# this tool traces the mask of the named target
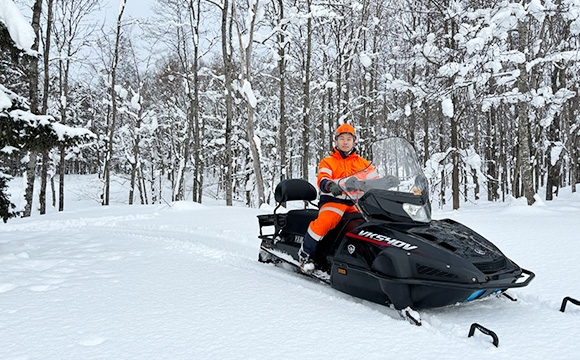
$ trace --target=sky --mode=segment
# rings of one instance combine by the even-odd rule
[[[153,16],[153,12],[151,8],[156,1],[157,0],[126,0],[126,6],[124,16],[135,18],[147,18]],[[115,22],[118,14],[120,0],[107,0],[105,7],[105,16],[108,21]]]
[[[127,0],[124,16],[125,20],[129,17],[139,19],[148,18],[154,15],[153,10],[151,9],[156,0]],[[95,15],[95,18],[99,20],[106,19],[109,24],[113,25],[116,21],[118,13],[120,0],[105,0],[102,5],[103,9],[99,13]],[[13,2],[29,22],[31,17],[33,0],[15,0]],[[5,2],[10,0],[1,0]]]

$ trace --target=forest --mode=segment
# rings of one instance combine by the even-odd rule
[[[485,1],[481,0],[155,0],[152,18],[133,18],[125,13],[126,5],[137,0],[113,0],[118,11],[113,22],[102,21],[102,0],[3,0],[0,21],[0,218],[45,213],[48,205],[63,210],[67,174],[95,174],[102,181],[101,204],[109,205],[112,178],[125,184],[127,204],[148,204],[184,200],[201,202],[204,195],[253,207],[273,202],[272,193],[278,181],[287,178],[314,179],[319,161],[333,148],[333,133],[340,124],[349,123],[358,130],[357,151],[364,156],[373,140],[391,136],[404,137],[414,145],[429,179],[434,205],[451,204],[455,210],[469,200],[503,201],[524,196],[530,206],[539,190],[544,188],[546,200],[552,200],[561,187],[570,186],[574,192],[580,179],[580,121],[579,96],[580,0]],[[26,180],[26,208],[15,209],[6,193],[8,179],[21,176]],[[31,32],[29,48],[16,38],[11,10],[25,14]],[[39,209],[32,209],[33,194],[39,193]]]

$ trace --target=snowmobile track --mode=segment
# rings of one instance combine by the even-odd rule
[[[295,260],[288,255],[278,252],[262,247],[261,246],[260,250],[265,252],[277,258],[275,259],[284,262],[284,263],[292,266],[293,270],[298,273],[302,275],[306,276],[319,281],[326,284],[330,285],[330,275],[327,273],[316,269],[313,273],[306,273],[300,270],[300,263]],[[264,262],[274,262],[268,259]]]

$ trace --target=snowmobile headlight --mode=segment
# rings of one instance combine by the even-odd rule
[[[410,216],[412,220],[420,222],[430,222],[430,213],[428,209],[427,204],[423,205],[415,205],[407,203],[404,203],[403,206],[404,211]]]

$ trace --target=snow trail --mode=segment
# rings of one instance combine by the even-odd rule
[[[172,206],[129,206],[93,207],[35,218],[13,220],[0,228],[0,334],[6,345],[0,348],[0,358],[58,359],[147,358],[174,359],[259,359],[308,357],[314,359],[343,358],[382,359],[395,356],[404,358],[489,359],[535,358],[572,359],[580,350],[578,324],[580,309],[570,305],[564,315],[558,311],[562,296],[578,296],[580,288],[577,282],[561,278],[561,273],[574,273],[569,261],[578,255],[580,244],[553,235],[569,235],[579,230],[575,221],[579,208],[576,196],[569,201],[555,202],[543,208],[487,204],[452,213],[436,212],[438,218],[448,216],[465,223],[492,240],[517,263],[537,273],[537,277],[528,287],[510,291],[519,301],[492,297],[465,304],[420,312],[424,325],[416,327],[399,318],[397,312],[387,307],[354,298],[303,276],[257,261],[259,246],[257,216],[265,211],[250,209],[177,203]],[[500,338],[500,347],[496,349],[489,338],[480,333],[468,339],[467,332],[474,321],[494,330]],[[544,247],[545,236],[552,232],[551,244],[563,247],[561,252]],[[540,218],[556,225],[538,228]]]

